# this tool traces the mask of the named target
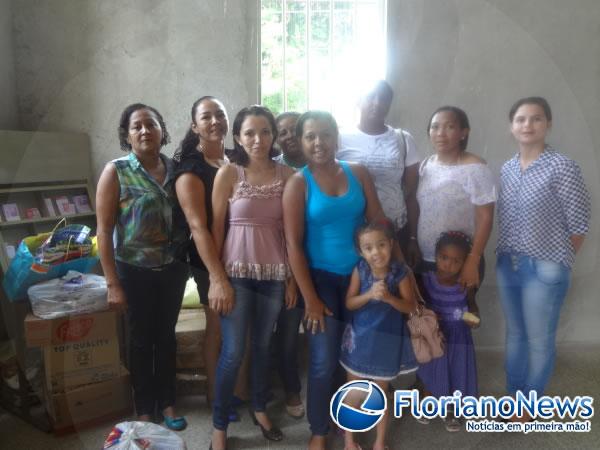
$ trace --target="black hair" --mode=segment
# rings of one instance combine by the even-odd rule
[[[360,236],[366,233],[373,231],[379,231],[383,232],[388,239],[392,240],[396,239],[392,222],[387,218],[384,218],[370,222],[366,222],[358,226],[355,232],[354,237],[354,242],[356,247],[360,252]]]
[[[436,109],[430,117],[427,127],[427,135],[430,136],[430,131],[431,123],[435,115],[441,112],[450,112],[454,114],[457,121],[458,121],[459,125],[462,130],[466,129],[470,130],[470,126],[468,117],[465,111],[460,108],[455,106],[446,105]],[[469,138],[469,134],[467,134],[464,139],[460,140],[460,149],[464,151],[467,147]]]
[[[293,118],[297,119],[302,115],[298,112],[292,111],[288,111],[290,112],[284,112],[280,114],[276,117],[276,124],[279,125],[281,121],[282,121],[288,118]]]
[[[199,143],[200,139],[199,135],[193,131],[191,125],[190,125],[184,137],[181,141],[173,156],[173,160],[176,162],[180,162],[197,152],[197,147]],[[193,104],[191,110],[191,120],[193,124],[196,124],[195,116],[197,107],[205,100],[218,100],[215,96],[207,95],[196,100]]]
[[[160,113],[153,107],[140,103],[135,103],[127,106],[120,115],[118,130],[117,129],[120,147],[124,151],[131,151],[131,145],[127,140],[129,133],[130,118],[133,113],[139,110],[145,109],[151,112],[156,116],[162,131],[162,139],[160,143],[161,147],[169,143],[171,139],[166,127],[165,121]]]
[[[512,122],[517,111],[522,105],[527,104],[532,104],[540,106],[543,110],[546,118],[550,123],[552,120],[552,114],[550,106],[548,102],[545,98],[533,96],[534,97],[528,97],[522,98],[518,100],[514,103],[510,109],[509,114],[509,121]]]
[[[380,92],[386,96],[389,100],[390,105],[394,96],[394,92],[390,84],[385,80],[378,80],[372,85],[365,95],[367,96],[371,94],[376,92]]]
[[[462,232],[458,231],[450,231],[441,233],[436,243],[435,248],[435,252],[436,256],[445,246],[453,245],[459,248],[464,251],[465,257],[469,254],[471,250],[471,239],[467,235]]]
[[[336,136],[339,134],[338,126],[336,121],[332,114],[326,111],[314,110],[309,110],[304,113],[298,118],[295,131],[298,138],[301,138],[303,134],[303,130],[305,122],[309,120],[323,121],[328,122],[331,126]]]
[[[234,120],[232,129],[234,138],[234,148],[228,157],[232,162],[242,166],[247,166],[249,162],[249,158],[245,150],[237,141],[235,137],[240,137],[241,127],[243,123],[248,116],[262,116],[267,119],[271,127],[273,139],[269,153],[269,157],[272,158],[280,154],[274,146],[278,134],[276,121],[270,109],[261,105],[253,105],[244,108],[238,112]]]

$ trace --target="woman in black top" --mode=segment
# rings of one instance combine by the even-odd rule
[[[206,367],[208,387],[208,401],[212,402],[214,390],[214,377],[221,344],[219,314],[228,314],[223,305],[231,305],[234,293],[215,247],[210,228],[212,221],[212,206],[211,201],[214,178],[219,168],[226,163],[224,141],[228,131],[228,117],[222,102],[211,96],[203,96],[192,105],[191,115],[192,123],[173,158],[176,163],[176,192],[181,208],[177,221],[184,227],[189,227],[192,239],[189,248],[189,261],[206,317],[206,330],[203,348]]]

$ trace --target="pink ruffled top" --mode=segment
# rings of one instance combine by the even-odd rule
[[[229,201],[229,229],[225,240],[223,252],[223,260],[227,274],[234,278],[247,278],[259,280],[285,280],[290,272],[287,260],[283,227],[282,195],[284,185],[281,172],[282,165],[277,164],[275,181],[266,185],[251,185],[246,181],[243,167],[235,165],[238,175],[239,182],[237,187]]]

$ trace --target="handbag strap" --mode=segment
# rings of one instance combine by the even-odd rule
[[[67,219],[64,217],[62,217],[54,227],[51,232],[53,234],[58,229],[60,225],[64,223],[65,227],[67,224]]]

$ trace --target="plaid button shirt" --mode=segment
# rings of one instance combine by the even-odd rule
[[[561,263],[568,267],[573,265],[575,253],[569,236],[586,234],[589,228],[590,212],[590,197],[577,163],[556,151],[549,146],[525,171],[521,170],[518,154],[504,164],[501,170],[500,192],[498,206],[499,236],[496,253],[517,253],[544,260],[548,260]]]

